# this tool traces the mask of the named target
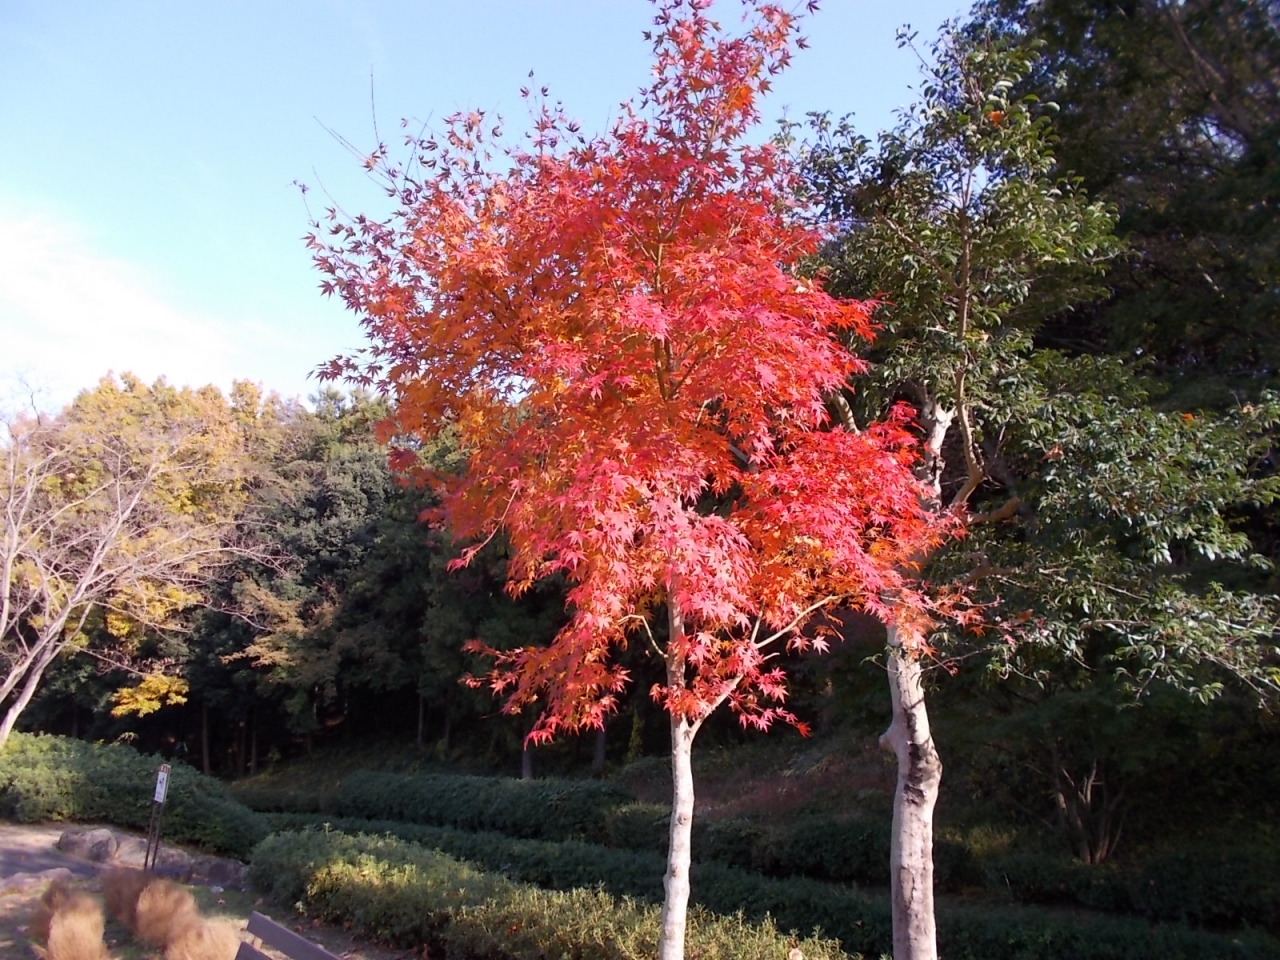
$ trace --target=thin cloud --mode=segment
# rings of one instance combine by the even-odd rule
[[[132,263],[100,253],[80,228],[45,216],[0,210],[0,364],[0,375],[37,384],[53,403],[64,403],[79,390],[92,385],[108,371],[132,371],[149,382],[161,376],[176,384],[229,386],[232,379],[248,375],[236,369],[236,321],[204,316],[172,303],[158,291],[159,281]]]

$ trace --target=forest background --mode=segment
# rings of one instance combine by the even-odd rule
[[[975,810],[1052,835],[1082,863],[1099,864],[1176,829],[1199,844],[1238,830],[1272,846],[1280,735],[1274,718],[1276,542],[1273,390],[1279,357],[1280,43],[1273,3],[1097,4],[1063,2],[981,7],[931,54],[935,99],[886,139],[866,139],[831,118],[791,131],[805,162],[813,210],[843,228],[823,257],[838,291],[885,300],[878,383],[861,384],[856,400],[893,398],[894,384],[939,376],[940,358],[958,357],[988,377],[973,457],[954,449],[953,489],[966,486],[972,459],[982,464],[972,510],[992,516],[994,529],[938,558],[938,571],[990,588],[994,645],[959,634],[940,649],[928,681],[955,811]],[[189,479],[156,508],[187,518],[203,510],[227,549],[195,582],[178,577],[119,590],[83,615],[21,714],[19,727],[94,739],[128,739],[223,775],[244,775],[333,741],[402,740],[445,760],[493,770],[596,771],[665,751],[666,727],[646,693],[661,668],[636,652],[632,695],[601,732],[529,752],[522,741],[536,717],[501,715],[489,695],[457,682],[486,664],[462,648],[473,638],[496,650],[546,642],[564,622],[563,588],[551,580],[515,601],[504,595],[505,547],[492,541],[464,571],[447,569],[457,550],[446,531],[419,524],[430,495],[397,483],[370,428],[387,410],[379,397],[322,390],[307,408],[240,383],[226,396],[121,378],[87,391],[58,415],[13,414],[7,455],[38,428],[126,440],[153,456],[156,437],[195,433],[203,442],[176,455]],[[1014,137],[1017,110],[1028,118],[1023,144],[1061,209],[1078,201],[1071,231],[1092,233],[1089,255],[1067,258],[1060,243],[1014,279],[970,343],[930,321],[929,268],[900,270],[914,252],[891,249],[896,217],[913,216],[942,236],[948,226],[903,186],[946,150],[915,150],[937,115],[964,112],[965,75],[947,74],[947,50],[992,34],[1015,39],[1025,58],[982,90],[977,114],[988,134]],[[792,656],[793,712],[815,719],[818,736],[878,734],[890,710],[876,662],[884,643],[871,625],[851,619],[845,641],[827,657]],[[996,238],[984,251],[1006,265],[1043,236]],[[703,735],[726,746],[755,738],[722,718]],[[230,498],[201,499],[213,464],[226,473]],[[458,455],[446,442],[420,454],[446,470]]]

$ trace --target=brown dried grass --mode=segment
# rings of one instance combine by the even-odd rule
[[[131,931],[136,931],[136,912],[139,897],[142,891],[155,877],[150,872],[128,867],[113,867],[101,873],[101,886],[105,907],[108,915],[125,926]]]
[[[71,892],[65,880],[54,879],[45,890],[35,908],[28,926],[28,933],[34,939],[44,942],[48,940],[52,918],[57,910],[67,902]]]
[[[199,918],[199,911],[189,890],[171,881],[153,877],[141,891],[137,899],[133,932],[142,940],[154,946],[163,947],[178,930]]]
[[[81,891],[67,891],[57,904],[50,919],[46,947],[33,944],[33,949],[41,960],[110,960],[103,937],[105,920],[101,904],[93,896]]]
[[[174,923],[164,949],[164,960],[234,960],[241,942],[237,926],[232,921],[221,919],[209,919],[184,915]]]

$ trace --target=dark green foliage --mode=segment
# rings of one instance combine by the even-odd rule
[[[333,790],[325,791],[303,788],[232,784],[230,788],[231,795],[239,802],[251,809],[263,813],[314,814],[333,809]]]
[[[1255,933],[1226,937],[1169,925],[1151,926],[1141,921],[1125,918],[1090,917],[1085,923],[1058,912],[1005,908],[939,910],[939,954],[949,959],[996,960],[1064,960],[1208,960],[1212,958],[1261,960],[1280,957],[1280,942]]]
[[[1082,178],[1086,189],[1118,206],[1120,232],[1133,247],[1131,258],[1111,278],[1111,295],[1101,309],[1055,321],[1052,339],[1072,349],[1103,350],[1152,358],[1193,406],[1207,401],[1230,404],[1275,375],[1280,351],[1276,249],[1280,242],[1280,166],[1276,154],[1280,106],[1280,23],[1274,3],[1255,0],[1191,0],[1179,4],[1141,0],[1101,3],[1085,0],[989,0],[978,7],[980,22],[1040,45],[1043,56],[1025,88],[1061,104],[1056,150],[1061,169]]]
[[[411,825],[431,825],[465,831],[491,831],[506,838],[543,839],[583,839],[660,858],[667,851],[669,806],[628,802],[624,788],[603,781],[529,781],[443,775],[402,775],[366,772],[350,775],[333,794],[261,788],[235,788],[234,795],[248,806],[263,812],[297,814],[276,823],[298,825],[318,822],[317,814],[334,814],[323,819],[344,829],[354,824],[360,831],[385,832],[427,844],[447,843],[440,849],[471,860],[477,857],[468,841],[441,841],[441,831],[413,831]],[[890,830],[887,820],[835,820],[827,816],[811,815],[767,824],[755,818],[694,819],[694,860],[758,871],[774,877],[805,876],[827,881],[880,885],[887,883]],[[964,846],[941,839],[935,843],[935,881],[944,889],[964,873],[970,857]],[[644,896],[640,889],[609,887],[611,891]],[[480,858],[490,866],[508,861],[499,859]],[[544,883],[540,877],[522,874],[521,879]]]
[[[889,820],[836,818],[818,814],[766,820],[745,817],[726,819],[695,818],[693,829],[693,856],[699,862],[719,862],[776,877],[804,876],[826,881],[874,885],[887,885],[891,830]],[[604,840],[608,846],[665,853],[670,807],[656,804],[630,804],[608,812]],[[944,890],[970,873],[968,850],[963,846],[940,838],[935,843],[935,883]]]
[[[0,814],[24,823],[50,820],[101,821],[131,828],[146,828],[149,819],[159,757],[145,756],[125,745],[97,745],[62,737],[13,734],[0,756]],[[163,833],[167,840],[196,844],[209,850],[244,857],[268,832],[265,819],[231,798],[224,785],[181,763],[172,766]]]
[[[435,825],[446,825],[468,830],[494,830],[514,837],[555,840],[570,839],[600,839],[604,834],[605,811],[633,800],[625,788],[613,782],[582,780],[520,780],[490,777],[423,774],[410,776],[362,771],[344,779],[333,799],[334,812],[346,816],[396,820]]]
[[[1280,856],[1265,846],[1248,851],[1213,849],[1194,855],[1163,853],[1119,867],[1113,863],[1091,866],[1070,857],[1066,851],[1029,847],[992,852],[976,849],[958,839],[938,838],[935,842],[935,877],[939,890],[957,890],[978,885],[1023,904],[1075,906],[1115,913],[1136,913],[1154,921],[1183,921],[1212,928],[1277,927],[1276,877],[1280,875]],[[268,819],[281,830],[322,824],[341,831],[391,835],[448,853],[520,881],[557,889],[598,885],[614,895],[661,901],[668,812],[662,805],[630,803],[608,810],[603,816],[605,845],[525,839],[495,831],[351,816],[319,815],[305,793],[296,792],[288,805],[276,794],[269,809],[293,809]],[[890,830],[887,822],[808,815],[767,825],[748,818],[695,821],[694,898],[717,912],[754,903],[774,917],[809,917],[811,908],[788,906],[798,891],[815,889],[779,881],[798,877],[875,887],[886,885]],[[358,775],[359,796],[384,797],[383,810],[396,804],[394,785],[423,778]],[[439,781],[458,780],[464,791],[480,778],[443,778]],[[332,799],[326,809],[335,813],[340,805]]]
[[[1117,255],[1112,207],[1088,198],[1078,182],[1061,174],[1055,163],[1054,109],[1021,88],[1041,69],[1037,46],[1007,32],[977,26],[943,31],[917,105],[873,144],[845,122],[815,119],[815,143],[803,154],[814,201],[848,229],[823,255],[831,286],[844,294],[883,297],[883,332],[872,347],[873,371],[856,385],[863,420],[896,399],[915,405],[922,433],[957,425],[957,442],[939,440],[934,465],[942,501],[968,507],[968,535],[930,558],[928,574],[934,582],[963,582],[984,611],[984,622],[973,632],[952,631],[959,648],[982,636],[1002,678],[1015,674],[1050,683],[1063,664],[1117,673],[1136,692],[1167,682],[1205,698],[1217,695],[1230,674],[1275,693],[1274,599],[1266,584],[1267,561],[1239,524],[1240,512],[1267,508],[1278,494],[1268,463],[1280,406],[1264,392],[1218,417],[1156,409],[1131,357],[1100,357],[1044,348],[1045,321],[1107,292],[1100,276]]]
[[[1004,891],[1016,902],[1029,904],[1081,906],[1111,912],[1130,913],[1133,907],[1128,881],[1124,872],[1114,863],[1087,865],[1059,850],[1032,849],[1002,853],[983,858],[979,869],[986,886],[995,891]]]
[[[546,891],[514,883],[418,845],[391,839],[312,831],[271,836],[255,850],[251,876],[255,884],[281,902],[296,902],[323,918],[402,947],[426,947],[426,954],[479,960],[540,960],[547,957],[573,957],[582,960],[638,960],[655,955],[658,931],[658,908],[588,890]],[[734,958],[775,960],[796,944],[810,960],[836,960],[842,955],[837,944],[812,938],[799,941],[779,935],[769,922],[753,925],[692,910],[687,939],[688,954],[711,960]]]
[[[1273,835],[1261,834],[1256,845],[1245,848],[1198,844],[1153,855],[1128,879],[1131,898],[1136,911],[1154,921],[1179,921],[1212,928],[1234,928],[1244,925],[1260,926],[1280,935],[1280,845]]]
[[[668,841],[670,814],[670,805],[647,803],[629,803],[610,810],[605,818],[603,842],[608,846],[623,849],[665,852]],[[695,857],[699,855],[702,845],[695,840],[693,844]],[[694,818],[694,830],[698,831],[701,818]]]
[[[438,891],[456,883],[466,891],[436,894],[445,899],[516,897],[516,887],[491,873],[481,873],[447,860],[447,869],[426,850],[431,845],[518,880],[577,889],[570,896],[583,896],[583,886],[660,902],[662,858],[648,854],[628,854],[580,843],[557,844],[466,834],[456,831],[422,832],[420,844],[395,838],[312,831],[274,835],[253,854],[254,876],[263,889],[286,902],[302,900],[331,920],[347,921],[408,946],[435,930],[439,911],[420,900],[403,901],[404,891],[413,884]],[[953,907],[939,912],[940,952],[951,960],[1184,960],[1280,957],[1280,944],[1259,934],[1227,938],[1174,926],[1151,926],[1137,919],[1089,917],[1087,921],[1032,909]],[[804,879],[775,880],[719,864],[696,864],[692,872],[694,902],[710,913],[698,913],[702,924],[713,914],[741,914],[749,920],[771,917],[781,929],[820,930],[852,949],[874,955],[885,952],[892,941],[888,902],[847,888]],[[526,891],[520,895],[558,915],[557,899],[540,900]],[[350,883],[363,884],[361,892],[335,892]],[[636,909],[626,900],[618,913],[624,917]],[[406,832],[424,829],[401,825],[394,828]],[[394,825],[370,824],[375,829]]]

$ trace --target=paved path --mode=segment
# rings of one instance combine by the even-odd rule
[[[70,826],[61,824],[43,825],[15,824],[0,822],[0,884],[7,878],[20,874],[33,874],[60,867],[68,868],[75,876],[88,877],[94,876],[104,866],[99,864],[68,855],[57,849],[56,845],[62,834]]]

